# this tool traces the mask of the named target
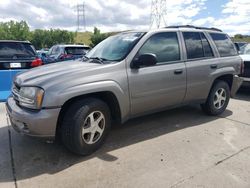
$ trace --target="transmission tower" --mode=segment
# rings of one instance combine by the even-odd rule
[[[85,6],[84,2],[81,4],[77,4],[76,8],[77,10],[77,31],[83,30],[86,31],[86,25],[85,10]]]
[[[151,13],[150,28],[158,28],[167,26],[167,22],[166,18],[167,12],[167,0],[152,0],[151,5]]]

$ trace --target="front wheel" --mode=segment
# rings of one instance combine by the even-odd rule
[[[205,103],[201,105],[203,111],[210,115],[219,115],[224,112],[229,102],[230,96],[230,89],[228,83],[227,83],[223,81],[216,81],[213,86]]]
[[[110,112],[107,104],[100,100],[92,98],[88,98],[74,103],[70,106],[65,115],[65,117],[61,127],[62,139],[63,144],[71,151],[78,154],[83,155],[88,155],[92,153],[98,149],[104,142],[105,138],[106,138],[111,126],[110,116]]]

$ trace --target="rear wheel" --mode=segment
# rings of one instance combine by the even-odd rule
[[[62,122],[61,131],[62,141],[65,146],[71,151],[75,153],[83,155],[87,155],[92,153],[98,149],[104,142],[105,138],[106,138],[111,126],[110,119],[110,113],[107,104],[100,100],[92,98],[88,98],[74,103],[71,105],[65,115],[64,121]]]
[[[201,105],[202,108],[207,114],[212,115],[218,115],[224,112],[229,102],[230,96],[230,90],[229,86],[226,82],[222,81],[216,81],[213,86],[205,103]]]

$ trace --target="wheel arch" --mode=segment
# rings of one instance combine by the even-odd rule
[[[62,105],[61,110],[58,117],[57,121],[56,130],[56,138],[57,140],[59,136],[60,138],[60,129],[62,121],[64,116],[67,111],[68,107],[72,104],[80,100],[88,98],[94,98],[99,99],[106,103],[110,109],[112,121],[119,124],[122,122],[122,117],[120,105],[118,99],[114,93],[110,91],[103,91],[101,92],[97,92],[86,94],[81,95],[73,97],[69,99]]]
[[[224,74],[226,75],[222,75],[216,78],[213,83],[211,87],[212,88],[215,83],[215,82],[219,81],[223,81],[227,83],[229,85],[230,91],[232,89],[233,79],[233,74]]]

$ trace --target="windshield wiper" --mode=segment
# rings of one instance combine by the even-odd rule
[[[86,61],[89,60],[89,56],[88,58],[85,54],[82,58],[82,61]]]
[[[98,57],[91,57],[88,59],[97,60],[95,61],[101,64],[104,64],[104,61],[109,61],[107,59]]]

